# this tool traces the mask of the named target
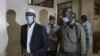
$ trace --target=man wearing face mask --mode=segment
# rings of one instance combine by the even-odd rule
[[[48,35],[49,43],[48,51],[47,56],[56,56],[57,52],[58,44],[57,38],[55,34],[55,33],[60,27],[54,22],[56,21],[55,17],[51,15],[50,17],[49,15],[49,23],[46,27]]]
[[[57,30],[56,34],[60,43],[60,46],[58,56],[85,56],[86,52],[86,45],[85,32],[83,28],[80,23],[76,22],[74,18],[75,18],[76,14],[70,9],[72,8],[67,8],[63,10],[62,16],[63,18],[62,17],[63,22],[61,28],[58,30]]]
[[[21,41],[20,39],[21,44],[22,54],[24,56],[46,56],[46,52],[48,47],[48,39],[45,27],[42,26],[38,24],[34,21],[35,17],[36,17],[35,12],[33,9],[27,9],[26,14],[26,18],[27,24],[23,25],[21,28]]]

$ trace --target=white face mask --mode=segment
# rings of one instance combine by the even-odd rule
[[[65,18],[62,18],[63,22],[65,23],[69,22],[69,20],[66,16]]]
[[[34,21],[33,18],[35,17],[31,16],[26,16],[27,23],[30,24]]]
[[[50,19],[50,24],[55,24],[55,21],[51,20]]]

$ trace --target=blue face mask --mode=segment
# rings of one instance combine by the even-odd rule
[[[69,22],[69,20],[66,16],[65,18],[62,18],[63,22],[65,23]]]
[[[32,23],[34,20],[33,21],[34,17],[32,16],[26,16],[26,19],[28,24],[32,24]]]

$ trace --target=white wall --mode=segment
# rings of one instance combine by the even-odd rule
[[[45,9],[48,11],[48,15],[54,15],[55,17],[56,11],[56,6],[53,7],[55,8],[49,8],[41,7],[30,5],[28,5],[28,0],[8,0],[6,1],[7,3],[7,10],[12,9],[16,11],[16,20],[18,23],[18,24],[22,25],[26,23],[25,17],[25,13],[27,8],[33,8],[36,12],[36,20],[39,24],[40,23],[39,20],[39,14],[40,10]],[[56,2],[55,3],[56,5]]]
[[[1,2],[0,0],[0,56],[5,56],[5,52],[7,45],[8,40],[7,36],[6,25],[6,20],[5,22],[6,18],[5,19],[6,15],[6,0],[2,0]]]
[[[30,5],[28,5],[28,0],[7,0],[6,3],[7,3],[6,7],[7,5],[7,10],[12,9],[16,11],[16,20],[18,23],[18,24],[22,25],[26,23],[25,16],[25,12],[27,8],[33,8],[36,12],[36,22],[40,23],[39,20],[39,14],[40,10],[45,9],[48,11],[48,15],[52,15],[56,16],[57,14],[56,15],[57,11],[57,3],[60,3],[69,1],[71,0],[54,0],[54,8],[49,8],[36,6]]]

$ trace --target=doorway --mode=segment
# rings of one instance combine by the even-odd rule
[[[39,20],[41,25],[46,26],[44,25],[48,24],[48,11],[46,9],[42,9],[39,13]]]

